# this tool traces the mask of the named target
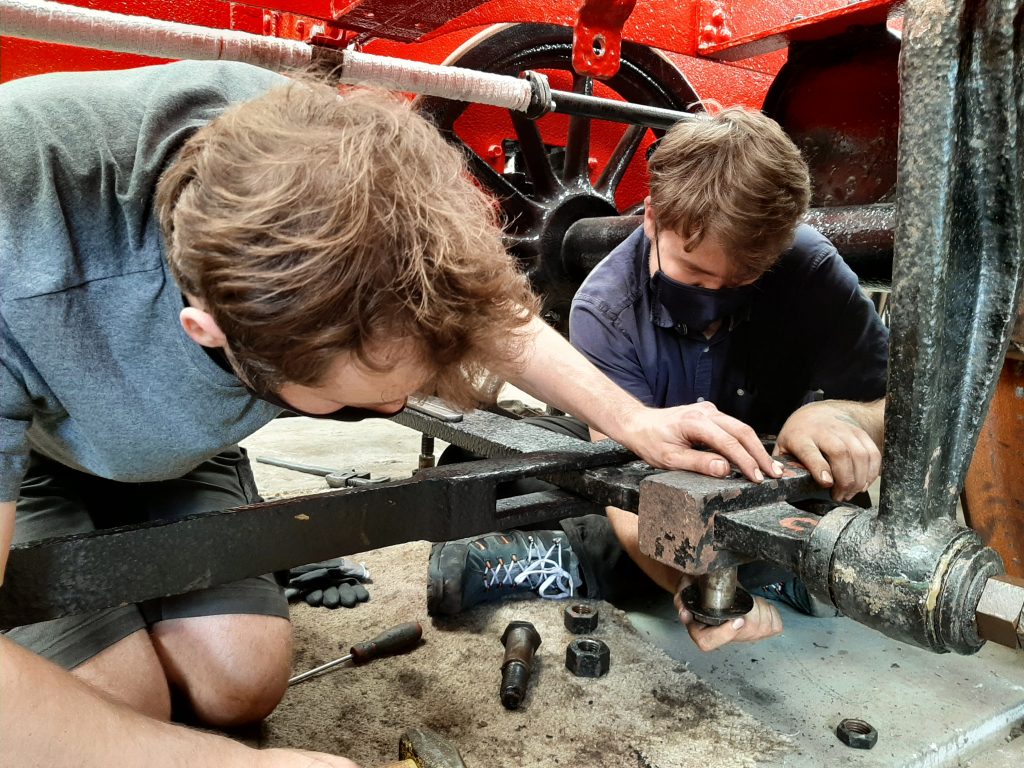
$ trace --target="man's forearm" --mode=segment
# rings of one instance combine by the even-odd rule
[[[4,638],[0,638],[0,763],[21,768],[60,768],[64,766],[107,768],[113,764],[153,768],[191,766],[254,768],[261,765],[261,753],[226,738],[152,720],[118,703],[108,700],[70,674]]]
[[[538,318],[534,318],[528,329],[533,336],[533,343],[526,345],[523,372],[511,380],[513,384],[556,408],[569,412],[606,435],[621,442],[631,417],[643,408],[642,404],[614,383],[555,331]]]

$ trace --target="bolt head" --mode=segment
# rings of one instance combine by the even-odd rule
[[[1024,579],[1002,575],[989,578],[984,588],[976,610],[975,616],[979,637],[1015,649],[1021,649],[1022,617],[1024,610]]]
[[[532,623],[525,621],[512,621],[507,625],[501,638],[501,643],[505,646],[512,632],[518,629],[520,629],[532,635],[534,648],[538,648],[541,643],[541,638],[538,632]]]

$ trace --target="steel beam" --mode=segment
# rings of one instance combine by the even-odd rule
[[[557,491],[497,500],[496,487],[503,482],[550,473],[567,473],[615,460],[615,451],[567,453],[541,453],[424,470],[410,478],[374,486],[348,489],[200,514],[179,520],[58,537],[12,547],[0,596],[0,629],[194,590],[315,561],[414,540],[442,541],[594,511],[593,504]]]

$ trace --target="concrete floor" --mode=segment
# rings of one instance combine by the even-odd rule
[[[791,737],[798,746],[798,756],[786,759],[786,766],[819,766],[843,761],[855,766],[887,766],[998,768],[1024,765],[1024,738],[1018,738],[1024,725],[1024,656],[990,644],[975,656],[937,655],[898,643],[845,618],[810,619],[782,607],[786,628],[782,636],[760,644],[731,646],[709,654],[699,654],[679,625],[668,600],[625,607],[632,622],[649,640],[764,723]],[[354,468],[394,478],[408,477],[416,466],[420,448],[420,434],[385,420],[348,424],[291,418],[277,420],[243,443],[253,457],[271,457],[337,469]],[[324,479],[254,462],[257,483],[267,498],[326,490]],[[839,720],[850,716],[867,720],[879,730],[878,746],[869,751],[852,750],[839,742],[833,732]]]

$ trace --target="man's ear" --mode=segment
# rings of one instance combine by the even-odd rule
[[[646,237],[653,242],[655,238],[656,231],[654,215],[654,211],[650,196],[647,196],[644,201],[644,211],[643,226]]]
[[[226,338],[216,322],[210,314],[203,310],[193,306],[187,306],[180,311],[180,322],[187,335],[198,344],[207,347],[226,347]]]

